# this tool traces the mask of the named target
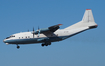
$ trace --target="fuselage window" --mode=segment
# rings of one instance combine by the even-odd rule
[[[56,34],[57,36],[59,35],[57,34]]]
[[[27,37],[30,38],[30,36]]]
[[[40,35],[36,36],[39,37],[39,36]]]

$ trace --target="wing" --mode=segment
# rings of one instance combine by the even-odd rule
[[[59,29],[62,24],[57,24],[59,25],[55,25],[44,29],[40,29],[32,33],[35,34],[48,32],[52,32],[52,33]]]
[[[55,25],[48,28],[50,30],[48,31],[54,32],[60,28],[59,26],[63,25],[61,24],[57,24],[59,25]]]

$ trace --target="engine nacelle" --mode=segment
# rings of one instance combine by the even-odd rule
[[[36,31],[33,32],[33,34],[43,33],[44,32],[49,31],[49,29],[47,28],[43,29],[40,29]]]

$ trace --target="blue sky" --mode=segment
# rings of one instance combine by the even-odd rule
[[[105,3],[104,5],[105,1],[103,0],[0,0],[0,28],[1,32],[0,41],[0,66],[105,66],[105,29],[104,31],[105,25],[105,7],[104,9]],[[29,30],[32,31],[33,27],[36,29],[37,29],[39,25],[40,28],[45,28],[53,25],[60,24],[64,24],[61,26],[61,30],[62,29],[71,25],[81,20],[86,9],[92,9],[95,21],[98,25],[98,28],[89,30],[74,36],[69,38],[69,39],[64,40],[64,41],[52,43],[52,45],[47,47],[41,47],[40,44],[22,45],[20,45],[20,49],[18,50],[16,47],[16,45],[6,45],[4,42],[3,44],[3,39],[15,33],[22,32]]]

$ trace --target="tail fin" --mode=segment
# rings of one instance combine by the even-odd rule
[[[87,22],[95,22],[93,16],[91,9],[86,9],[86,10],[83,17],[82,21]]]
[[[79,22],[73,25],[66,28],[64,28],[68,30],[69,28],[69,30],[72,29],[80,28],[84,27],[93,28],[97,27],[97,25],[94,20],[93,13],[92,15],[92,10],[90,9],[86,9],[86,10],[83,17],[82,21]]]

